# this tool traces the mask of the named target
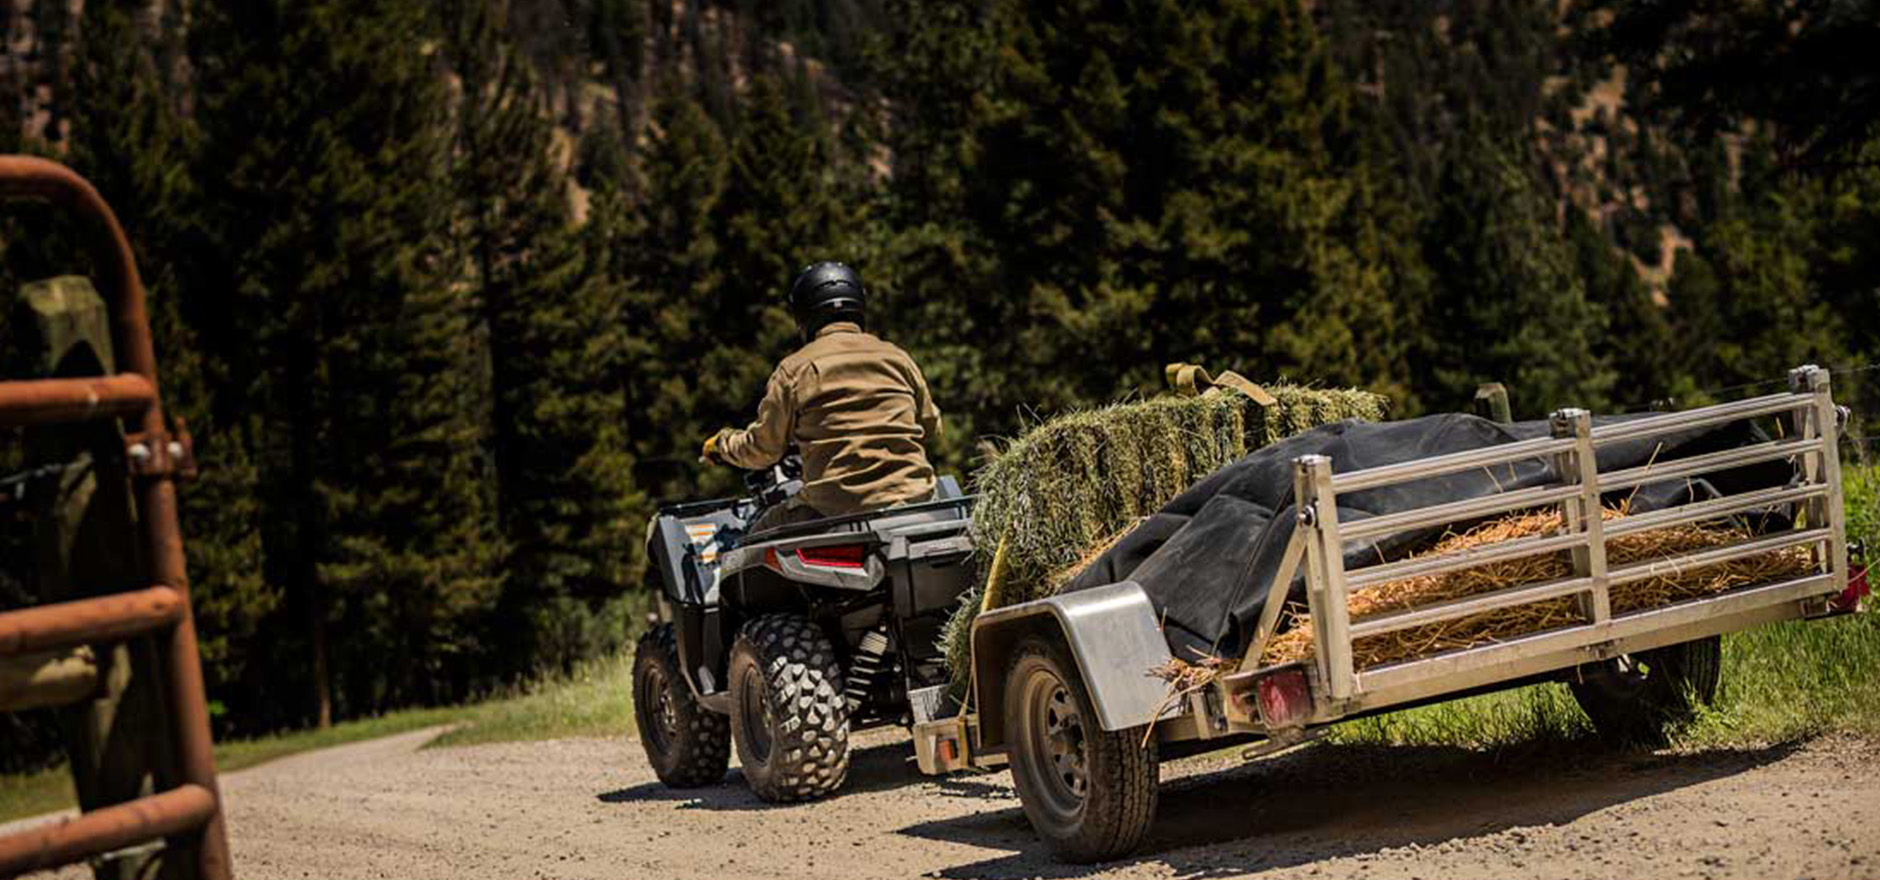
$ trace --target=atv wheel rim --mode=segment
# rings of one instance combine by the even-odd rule
[[[750,747],[752,759],[759,763],[767,763],[771,749],[774,712],[773,714],[763,676],[754,669],[744,676],[739,696],[744,710],[742,714],[745,738]]]
[[[677,710],[664,671],[651,667],[643,678],[639,704],[644,706],[649,720],[648,733],[656,750],[664,754],[678,737],[678,725]]]
[[[1089,790],[1085,722],[1077,702],[1063,682],[1046,670],[1037,670],[1026,683],[1025,692],[1027,746],[1030,755],[1036,758],[1027,768],[1050,813],[1061,820],[1070,820],[1080,811]]]

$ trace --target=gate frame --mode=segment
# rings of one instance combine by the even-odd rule
[[[175,481],[194,472],[186,433],[171,434],[163,412],[143,286],[130,244],[113,211],[88,181],[62,164],[34,157],[0,155],[0,201],[40,199],[93,224],[92,244],[103,295],[111,311],[113,343],[122,372],[112,376],[0,382],[0,425],[11,427],[118,418],[127,422],[125,459],[134,478],[142,539],[153,585],[144,589],[0,613],[0,658],[152,634],[164,659],[165,689],[181,785],[171,789],[0,838],[0,877],[53,868],[166,838],[180,840],[195,855],[194,875],[202,880],[228,880],[231,870],[177,509]]]

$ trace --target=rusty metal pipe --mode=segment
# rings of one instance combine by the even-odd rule
[[[0,837],[0,877],[11,877],[24,873],[55,868],[153,840],[184,835],[197,831],[218,814],[215,796],[201,786],[185,784],[176,789],[86,813],[67,820],[45,824],[11,836]]]
[[[156,392],[149,380],[138,374],[123,374],[118,376],[19,381],[0,384],[0,426],[20,426],[108,418],[136,417],[155,402]]]
[[[182,597],[168,586],[156,586],[142,590],[32,607],[0,614],[0,657],[56,650],[94,643],[118,641],[179,623],[183,612]]]
[[[103,294],[112,307],[114,346],[122,369],[143,376],[156,392],[160,388],[142,281],[128,240],[113,211],[87,180],[63,165],[36,157],[0,156],[0,199],[41,198],[93,222],[97,233],[93,241]],[[168,477],[142,479],[140,512],[154,581],[172,586],[181,601],[182,615],[162,647],[169,679],[180,772],[183,782],[202,788],[213,806],[217,790],[211,736],[196,633],[191,613],[174,484]],[[195,842],[199,876],[204,880],[227,880],[231,874],[223,815],[214,807]],[[141,431],[149,436],[162,436],[166,427],[159,392],[142,414]]]

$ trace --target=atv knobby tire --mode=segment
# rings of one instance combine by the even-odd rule
[[[836,790],[846,779],[849,763],[848,741],[849,721],[844,691],[843,671],[830,639],[808,619],[794,614],[772,614],[746,622],[731,651],[728,680],[732,701],[731,727],[745,777],[756,795],[769,802],[794,802],[816,798]]]
[[[1028,820],[1058,858],[1072,863],[1091,863],[1121,858],[1135,849],[1153,823],[1158,797],[1159,760],[1156,741],[1142,727],[1104,732],[1074,662],[1059,642],[1035,637],[1021,644],[1006,674],[1004,696],[1005,740],[1010,751],[1012,776]]]
[[[701,707],[682,676],[672,624],[659,624],[640,638],[636,649],[633,678],[634,711],[641,742],[658,779],[671,788],[689,788],[722,783],[728,767],[730,747],[729,718]]]
[[[1601,738],[1618,745],[1655,747],[1667,744],[1672,732],[1695,717],[1701,706],[1711,704],[1720,683],[1721,661],[1720,637],[1712,637],[1632,654],[1580,667],[1569,687]]]

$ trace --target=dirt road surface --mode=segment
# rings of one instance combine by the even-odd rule
[[[1004,772],[928,781],[912,767],[910,746],[899,735],[860,736],[849,787],[837,798],[783,808],[757,802],[733,769],[721,786],[685,792],[663,789],[631,739],[592,740],[421,750],[427,732],[302,755],[225,777],[234,857],[244,878],[451,878],[908,878],[1429,878],[1880,878],[1880,743],[1840,737],[1765,749],[1653,755],[1567,747],[1495,755],[1454,749],[1318,747],[1247,766],[1230,754],[1167,765],[1158,822],[1140,854],[1096,869],[1057,865],[1031,834]]]

